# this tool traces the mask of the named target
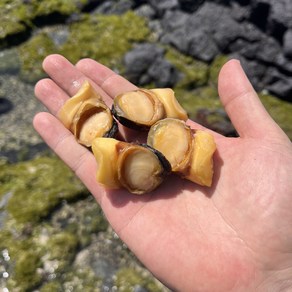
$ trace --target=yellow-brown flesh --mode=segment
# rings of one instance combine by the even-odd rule
[[[146,90],[138,90],[126,93],[125,93],[117,97],[116,106],[117,104],[116,110],[119,115],[128,119],[138,124],[143,124],[147,125],[152,124],[158,120],[164,117],[164,109],[162,103],[150,92]]]
[[[66,128],[70,129],[72,126],[72,122],[74,117],[82,104],[85,100],[93,99],[102,100],[102,97],[96,92],[88,81],[84,81],[84,82],[81,87],[76,94],[66,101],[58,113],[58,117],[64,125]]]
[[[96,178],[97,182],[101,184],[107,188],[113,188],[113,189],[121,187],[118,179],[117,166],[118,154],[117,145],[121,142],[113,138],[108,138],[100,137],[94,139],[92,143],[92,150],[94,155],[97,162],[97,169]]]
[[[176,119],[167,118],[158,122],[152,126],[149,132],[147,142],[148,144],[162,153],[170,163],[172,168],[172,171],[177,172],[183,171],[187,166],[189,162],[191,153],[192,141],[192,131],[183,121]]]
[[[118,174],[119,180],[123,186],[133,193],[137,194],[141,194],[152,191],[159,185],[160,185],[163,179],[162,178],[163,168],[159,160],[155,154],[151,151],[146,148],[138,146],[133,148],[130,146],[122,151],[119,155],[118,164]]]
[[[212,185],[213,175],[213,155],[216,150],[216,145],[213,137],[210,133],[201,130],[197,130],[194,136],[194,141],[193,152],[192,157],[190,163],[190,167],[188,170],[188,174],[184,177],[196,183],[201,185],[210,187]]]
[[[169,118],[175,118],[180,119],[186,121],[188,118],[187,112],[185,111],[176,98],[173,90],[169,88],[158,88],[156,89],[150,89],[150,91],[154,93],[163,104],[166,113],[166,117]]]
[[[90,146],[94,138],[104,136],[111,128],[113,124],[113,120],[109,110],[108,111],[102,108],[94,107],[84,111],[77,122],[75,128],[74,133],[76,137],[80,143],[86,146]]]

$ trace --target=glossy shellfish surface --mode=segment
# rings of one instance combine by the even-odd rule
[[[96,138],[93,142],[92,149],[98,164],[97,181],[106,187],[115,188],[123,187],[135,194],[142,194],[150,192],[157,188],[162,183],[164,179],[170,172],[171,168],[168,162],[162,154],[147,145],[142,145],[131,143],[122,142],[111,138]]]
[[[171,117],[180,119],[187,120],[187,114],[177,101],[174,94],[173,90],[168,88],[162,88],[160,89],[139,89],[121,94],[115,97],[112,109],[114,115],[124,126],[139,130],[147,130],[157,121],[167,117]]]
[[[90,147],[94,138],[106,136],[114,136],[116,133],[118,128],[116,123],[113,118],[110,110],[99,95],[95,92],[90,83],[86,81],[76,95],[71,98],[64,104],[59,113],[58,116],[63,123],[75,136],[78,142],[88,147]]]
[[[192,131],[189,126],[186,125],[185,122],[180,120],[167,118],[159,121],[151,127],[148,136],[147,143],[151,146],[158,150],[167,158],[171,165],[173,172],[176,172],[185,178],[201,185],[206,186],[211,186],[213,175],[213,155],[216,149],[216,145],[213,136],[207,132],[202,130]]]
[[[185,169],[189,162],[192,149],[193,138],[193,134],[191,128],[185,124],[185,122],[178,119],[166,118],[155,123],[150,129],[147,140],[147,144],[161,152],[167,158],[171,165],[172,171],[177,172],[183,171]]]
[[[214,137],[206,131],[198,130],[193,130],[184,122],[189,118],[176,99],[173,90],[168,88],[146,89],[139,89],[121,94],[115,97],[111,111],[99,95],[86,80],[79,91],[62,106],[58,116],[63,123],[75,136],[78,142],[84,146],[91,147],[97,162],[98,168],[95,179],[106,188],[124,188],[135,194],[142,194],[150,192],[156,189],[170,172],[174,172],[187,179],[203,186],[211,186],[213,175],[213,155],[216,149]],[[118,125],[113,116],[125,126],[139,130],[149,130],[146,144],[131,143],[119,141],[113,138],[118,130]]]

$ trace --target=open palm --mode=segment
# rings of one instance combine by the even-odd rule
[[[34,126],[46,142],[76,173],[95,197],[102,208],[110,223],[121,238],[153,274],[172,289],[182,291],[285,291],[292,287],[292,149],[291,142],[266,112],[240,66],[238,61],[233,60],[224,65],[219,76],[219,95],[224,106],[240,136],[239,138],[228,138],[213,132],[218,147],[214,158],[215,174],[212,188],[201,187],[173,175],[153,193],[141,196],[136,196],[123,190],[105,190],[96,183],[95,176],[97,165],[92,153],[77,143],[74,137],[55,117],[61,107],[68,98],[76,93],[86,78],[104,98],[109,105],[115,95],[137,87],[104,66],[90,59],[81,60],[74,66],[62,56],[52,55],[45,59],[43,66],[51,79],[44,79],[38,82],[35,89],[36,95],[51,113],[38,113],[34,119]],[[136,132],[124,130],[121,126],[121,134],[125,140],[140,140]],[[187,121],[192,128],[203,128],[192,121]]]

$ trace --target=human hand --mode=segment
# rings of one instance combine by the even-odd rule
[[[77,92],[83,81],[87,79],[104,98],[107,103],[111,104],[113,96],[137,87],[104,66],[90,59],[81,60],[75,66],[60,55],[51,55],[44,60],[43,67],[51,79],[44,79],[38,82],[35,88],[35,94],[51,113],[38,113],[34,119],[34,126],[44,140],[77,175],[81,179],[97,200],[113,228],[119,236],[156,277],[172,289],[182,291],[285,291],[292,288],[292,151],[291,142],[265,110],[244,73],[238,61],[232,60],[224,65],[219,76],[219,94],[224,107],[232,121],[240,137],[236,138],[228,138],[213,132],[217,145],[217,150],[214,157],[214,173],[213,184],[211,188],[202,187],[175,176],[168,180],[152,193],[139,196],[131,194],[124,190],[105,190],[96,182],[95,177],[97,167],[95,158],[91,152],[77,143],[74,137],[55,116],[66,100]],[[121,128],[121,134],[127,141],[144,139],[133,131]],[[203,127],[189,120],[188,125],[195,129]]]

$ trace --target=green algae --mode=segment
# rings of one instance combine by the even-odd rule
[[[7,283],[7,287],[13,291],[21,287],[22,291],[27,291],[32,289],[38,286],[41,282],[42,278],[38,270],[41,266],[41,250],[38,246],[34,244],[33,240],[27,235],[25,233],[26,230],[22,230],[22,232],[17,232],[10,227],[6,226],[7,229],[0,230],[0,249],[2,253],[5,251],[9,254],[9,259],[10,265],[8,269],[9,277]]]
[[[0,0],[0,17],[1,21],[0,28],[0,40],[4,40],[7,36],[20,33],[26,30],[29,24],[32,17],[32,14],[28,6],[23,4],[23,1],[19,0],[9,1],[11,0]]]
[[[213,85],[217,86],[218,82],[218,76],[221,69],[224,64],[229,60],[228,56],[224,55],[218,55],[218,57],[217,55],[211,64],[210,63],[209,72],[209,84],[213,84]]]
[[[13,164],[9,164],[3,160],[1,161],[0,178],[0,201],[9,194],[7,203],[3,205],[0,211],[7,213],[2,223],[0,234],[0,251],[9,254],[9,260],[6,259],[6,267],[9,277],[6,281],[6,287],[12,291],[29,291],[44,286],[43,291],[47,291],[51,287],[61,287],[63,291],[67,289],[66,285],[79,288],[82,292],[82,287],[88,287],[83,291],[93,291],[99,281],[93,272],[80,270],[78,273],[72,268],[72,264],[80,247],[90,243],[90,236],[106,229],[108,225],[98,205],[71,171],[57,157],[40,157],[33,160]],[[47,277],[51,275],[55,282],[51,282]],[[4,260],[0,259],[0,267]],[[74,220],[74,228],[71,227]],[[87,238],[86,243],[83,238]]]
[[[34,82],[39,79],[45,77],[45,73],[42,68],[42,63],[45,57],[50,54],[54,53],[57,49],[52,39],[45,33],[40,33],[33,37],[28,41],[19,46],[18,50],[20,59],[20,77],[24,80],[28,82]]]
[[[199,87],[193,90],[188,90],[177,88],[179,89],[175,89],[176,96],[181,104],[187,112],[191,119],[195,119],[197,114],[198,110],[202,109],[207,108],[211,110],[222,109],[222,107],[218,95],[217,91],[214,87],[210,86],[202,86],[204,87]]]
[[[88,1],[86,0],[53,0],[48,1],[44,0],[43,1],[35,0],[30,2],[32,6],[33,4],[34,10],[34,17],[38,16],[42,16],[51,14],[55,12],[65,15],[70,15],[74,13],[80,12],[80,8],[84,5],[88,3]]]
[[[118,290],[118,291],[125,292],[132,292],[136,285],[142,287],[148,291],[157,292],[165,291],[154,281],[154,280],[148,277],[143,275],[142,273],[138,271],[133,268],[127,267],[123,267],[125,268],[122,268],[116,273],[115,284]]]
[[[50,15],[56,13],[61,14],[59,15],[69,16],[73,13],[77,13],[81,11],[82,7],[88,3],[88,0],[49,0],[51,1],[43,0],[33,0],[29,1],[15,0],[12,1],[8,0],[0,0],[0,17],[1,21],[0,28],[0,42],[4,42],[6,37],[16,34],[22,33],[30,29],[34,26],[33,21],[38,17]]]
[[[64,200],[70,201],[87,196],[89,195],[83,185],[69,169],[57,158],[42,157],[29,161],[11,165],[9,164],[2,166],[0,172],[0,196],[10,192],[13,194],[7,204],[6,208],[10,215],[15,219],[16,223],[36,223],[46,216]]]
[[[165,57],[169,62],[173,64],[176,69],[183,74],[183,76],[176,86],[176,88],[186,88],[190,89],[206,85],[208,81],[209,74],[208,65],[202,61],[196,60],[189,56],[183,54],[172,48],[168,47],[166,52]]]
[[[81,270],[74,267],[66,272],[66,273],[62,275],[62,281],[57,280],[53,280],[42,285],[39,292],[52,292],[75,291],[86,292],[99,291],[102,284],[102,280],[95,276],[92,270],[86,269]]]
[[[260,93],[259,96],[262,102],[271,116],[279,125],[288,136],[292,141],[292,103],[290,103],[286,101],[281,100],[269,94],[264,93]]]
[[[49,249],[51,250],[50,258],[51,260],[55,260],[56,259],[61,260],[66,259],[64,260],[70,261],[73,259],[71,254],[75,254],[76,251],[78,246],[78,241],[76,237],[73,233],[67,232],[61,232],[63,233],[58,233],[51,236],[48,241],[47,244],[49,245]]]
[[[140,42],[147,39],[150,33],[144,18],[137,16],[133,11],[129,11],[122,15],[118,15],[82,14],[79,21],[71,24],[69,27],[69,35],[66,41],[60,46],[56,45],[49,34],[44,31],[31,37],[28,41],[24,42],[18,49],[21,63],[21,78],[29,82],[34,82],[43,77],[44,73],[41,65],[44,58],[48,55],[54,53],[62,54],[72,62],[75,63],[80,59],[89,57],[98,61],[114,69],[122,70],[122,58],[126,52],[130,50],[134,42]]]
[[[41,263],[40,258],[35,254],[33,250],[32,251],[28,251],[24,253],[21,253],[18,259],[17,260],[14,271],[14,277],[15,285],[17,282],[16,288],[19,282],[21,285],[24,291],[31,289],[38,286],[42,280],[42,276],[38,273],[37,269],[40,267]]]
[[[98,14],[92,15],[84,15],[81,21],[72,24],[70,30],[71,32],[69,38],[60,51],[64,55],[74,63],[75,62],[82,58],[89,57],[94,59],[109,67],[114,68],[120,67],[121,60],[125,53],[130,50],[134,42],[140,42],[147,39],[150,32],[147,26],[145,19],[136,15],[133,11],[129,11],[122,15],[102,15]]]

